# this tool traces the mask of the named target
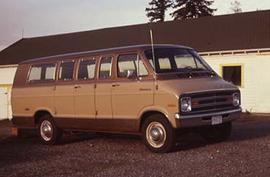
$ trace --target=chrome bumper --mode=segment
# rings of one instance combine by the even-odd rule
[[[238,119],[240,116],[241,111],[242,113],[242,109],[240,108],[238,109],[225,111],[210,113],[201,114],[193,115],[181,116],[181,115],[177,113],[175,116],[175,117],[177,120],[177,125],[179,128],[188,127],[194,127],[207,125],[211,125],[212,123],[212,117],[215,116],[222,116],[222,122],[229,122]]]

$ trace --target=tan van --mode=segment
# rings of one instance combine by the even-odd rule
[[[200,127],[202,136],[208,140],[215,141],[224,140],[230,136],[231,128],[231,122],[239,117],[241,111],[240,102],[240,93],[238,88],[220,78],[194,50],[188,47],[172,45],[140,45],[102,50],[54,56],[30,60],[20,63],[16,74],[12,92],[13,123],[19,128],[38,128],[41,140],[47,144],[56,144],[64,131],[80,131],[111,132],[133,134],[141,134],[146,145],[152,152],[168,152],[174,147],[176,136],[176,130],[193,127]]]

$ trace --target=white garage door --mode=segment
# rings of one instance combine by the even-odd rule
[[[8,97],[8,90],[5,88],[0,88],[0,119],[7,119],[9,116],[9,112]]]

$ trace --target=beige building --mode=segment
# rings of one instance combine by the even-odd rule
[[[238,85],[241,91],[243,112],[260,113],[270,113],[270,94],[267,93],[270,89],[270,48],[268,49],[241,50],[233,51],[214,52],[202,53],[203,57],[219,75],[223,77],[228,80],[230,80],[236,85]]]
[[[18,63],[25,60],[41,57],[69,53],[78,52],[115,47],[150,43],[149,30],[152,29],[154,33],[154,40],[156,44],[176,44],[190,46],[199,51],[203,57],[213,68],[216,72],[226,80],[238,85],[242,92],[242,106],[244,111],[256,113],[270,113],[270,95],[268,92],[270,89],[270,69],[270,11],[259,11],[253,12],[209,17],[180,21],[171,21],[162,23],[137,25],[104,29],[59,35],[40,37],[22,39],[0,52],[0,119],[11,118],[12,112],[10,104],[10,96],[12,84],[16,69]]]

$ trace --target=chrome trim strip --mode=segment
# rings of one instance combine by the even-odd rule
[[[1,70],[3,68],[17,68],[18,66],[18,64],[13,64],[15,65],[10,64],[12,65],[0,65]]]
[[[203,114],[193,115],[181,116],[178,112],[175,116],[176,119],[185,119],[196,118],[200,118],[210,116],[216,116],[226,114],[228,114],[242,112],[242,108],[240,108],[233,110],[225,111],[210,113]]]

